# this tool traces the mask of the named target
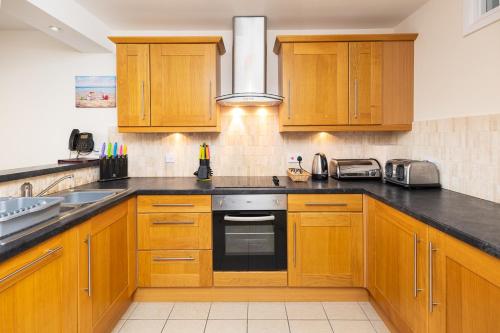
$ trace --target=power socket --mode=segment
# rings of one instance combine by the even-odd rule
[[[169,152],[168,151],[165,155],[165,163],[174,163],[176,162],[176,158],[175,153]]]
[[[287,157],[287,163],[299,163],[298,158],[302,156],[302,154],[300,153],[289,153]]]

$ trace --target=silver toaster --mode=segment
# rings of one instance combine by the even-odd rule
[[[380,163],[375,159],[331,159],[329,168],[330,172],[330,176],[335,179],[341,180],[354,179],[380,179],[382,175]]]
[[[439,171],[437,167],[434,163],[427,161],[421,161],[406,159],[394,159],[386,161],[384,175],[384,181],[408,187],[440,187]]]

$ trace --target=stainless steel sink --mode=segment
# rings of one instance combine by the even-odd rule
[[[62,203],[64,205],[72,206],[75,205],[81,205],[98,202],[116,194],[118,192],[109,190],[110,191],[73,191],[65,193],[57,194],[64,199]]]

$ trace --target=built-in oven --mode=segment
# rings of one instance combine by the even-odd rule
[[[214,195],[212,199],[213,221],[213,267],[215,271],[272,271],[287,270],[287,260],[286,213],[287,205],[286,194],[256,194],[254,195]]]

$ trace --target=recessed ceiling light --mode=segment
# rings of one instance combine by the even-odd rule
[[[55,32],[60,32],[62,29],[56,26],[51,25],[50,27],[49,25],[49,29]]]

